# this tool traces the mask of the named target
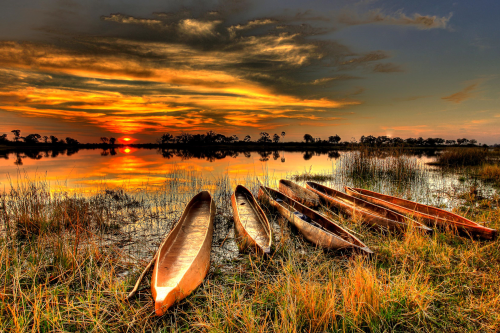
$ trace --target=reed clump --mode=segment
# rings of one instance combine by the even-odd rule
[[[480,178],[485,180],[488,181],[492,181],[498,183],[500,183],[500,166],[497,164],[486,164],[482,166],[479,169],[478,173]]]
[[[399,151],[390,151],[372,150],[364,148],[358,151],[353,151],[343,154],[340,159],[340,169],[343,176],[352,180],[356,183],[360,183],[371,182],[377,180],[384,180],[390,182],[405,183],[416,182],[423,178],[427,168],[415,157],[406,155]]]
[[[450,148],[445,150],[437,156],[436,160],[436,164],[443,166],[455,167],[458,166],[475,166],[480,165],[485,162],[488,156],[487,150],[480,148]]]

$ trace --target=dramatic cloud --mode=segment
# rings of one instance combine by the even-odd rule
[[[447,25],[452,15],[451,13],[446,17],[441,17],[425,15],[421,15],[417,13],[410,17],[400,11],[393,15],[385,15],[379,8],[368,12],[365,14],[360,14],[351,11],[347,11],[341,14],[338,18],[339,23],[347,25],[376,24],[403,25],[415,26],[420,29],[447,28]]]
[[[153,13],[151,18],[134,16],[118,13],[101,16],[102,23],[111,33],[98,36],[71,36],[52,43],[0,41],[0,102],[2,111],[29,117],[55,118],[71,123],[83,123],[116,133],[153,133],[165,131],[203,131],[208,129],[238,132],[241,128],[268,129],[300,124],[337,125],[346,119],[339,117],[339,109],[363,103],[357,97],[364,89],[349,92],[343,89],[343,82],[361,78],[348,72],[363,68],[379,73],[402,72],[400,65],[380,61],[391,57],[386,51],[353,52],[347,45],[331,40],[316,37],[334,30],[329,20],[306,13],[289,17],[252,19],[235,24],[224,12],[207,12],[196,15],[184,10],[176,13]],[[430,23],[420,16],[410,19],[402,14],[398,18],[383,16],[385,22],[412,20],[416,24],[436,27],[448,21],[434,17]],[[299,20],[324,22],[319,27],[301,22],[296,24]]]
[[[474,95],[473,91],[476,89],[479,84],[480,83],[475,83],[468,86],[461,91],[451,95],[449,96],[443,97],[441,98],[450,102],[456,103],[458,104],[464,101],[473,97]]]

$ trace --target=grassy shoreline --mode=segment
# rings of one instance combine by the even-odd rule
[[[153,193],[101,192],[89,197],[73,197],[63,193],[50,193],[45,184],[18,185],[9,193],[2,193],[0,208],[2,231],[0,239],[0,306],[0,331],[86,331],[169,332],[188,331],[211,332],[332,332],[386,331],[461,332],[473,331],[494,332],[500,325],[500,241],[486,242],[460,237],[450,232],[438,231],[430,236],[411,229],[401,234],[391,234],[369,229],[356,220],[338,220],[376,252],[369,258],[326,252],[309,244],[272,210],[264,206],[275,233],[273,253],[268,260],[250,253],[237,254],[232,231],[232,212],[228,201],[234,186],[228,178],[205,180],[192,175],[172,175],[161,190]],[[156,317],[147,281],[137,297],[126,303],[124,299],[161,240],[177,220],[185,205],[193,195],[203,189],[213,192],[217,205],[211,269],[203,284],[191,295],[174,307],[164,317]],[[495,195],[480,199],[463,193],[452,194],[464,197],[454,210],[476,221],[490,221],[489,227],[500,228],[499,198]],[[386,176],[384,164],[368,170],[397,190],[399,176]],[[248,178],[245,184],[255,192],[260,181]],[[273,180],[265,177],[261,182],[275,187]],[[404,183],[408,190],[415,189],[411,183]],[[413,172],[403,165],[404,172]],[[347,171],[344,177],[353,177]]]

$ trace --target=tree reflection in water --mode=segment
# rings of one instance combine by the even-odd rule
[[[161,148],[156,151],[166,159],[170,159],[177,156],[183,160],[196,159],[202,159],[211,162],[224,159],[229,157],[236,158],[241,154],[247,158],[252,158],[252,152],[243,149],[239,150],[227,149],[175,149]],[[27,158],[37,160],[50,157],[55,158],[59,156],[71,156],[78,153],[79,149],[75,147],[61,147],[48,149],[6,150],[0,151],[0,158],[9,159],[10,154],[15,157],[14,164],[19,166],[23,165],[23,159]],[[285,151],[280,152],[277,150],[259,150],[255,152],[260,156],[259,161],[265,162],[270,160],[271,155],[274,161],[280,159],[283,164],[285,161]],[[304,152],[303,159],[307,161],[314,156],[326,155],[331,159],[337,159],[341,156],[338,150],[315,150],[311,149]],[[414,156],[420,158],[423,156],[430,157],[436,156],[436,150],[404,150],[402,154]],[[391,152],[383,150],[374,150],[369,153],[374,154],[376,157],[383,158],[387,156],[391,156]],[[103,156],[113,156],[117,155],[117,151],[113,148],[103,148],[100,153]]]

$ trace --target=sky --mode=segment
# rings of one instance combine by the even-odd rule
[[[0,135],[18,129],[25,135],[32,133],[76,138],[81,142],[98,142],[100,137],[133,138],[138,142],[153,142],[164,133],[203,133],[211,130],[228,135],[259,137],[259,132],[286,133],[285,141],[301,140],[305,133],[324,139],[337,134],[345,141],[358,140],[363,135],[387,135],[391,137],[441,137],[446,139],[467,138],[489,144],[500,143],[500,1],[374,1],[370,0],[256,1],[64,0],[3,0],[0,6]]]

